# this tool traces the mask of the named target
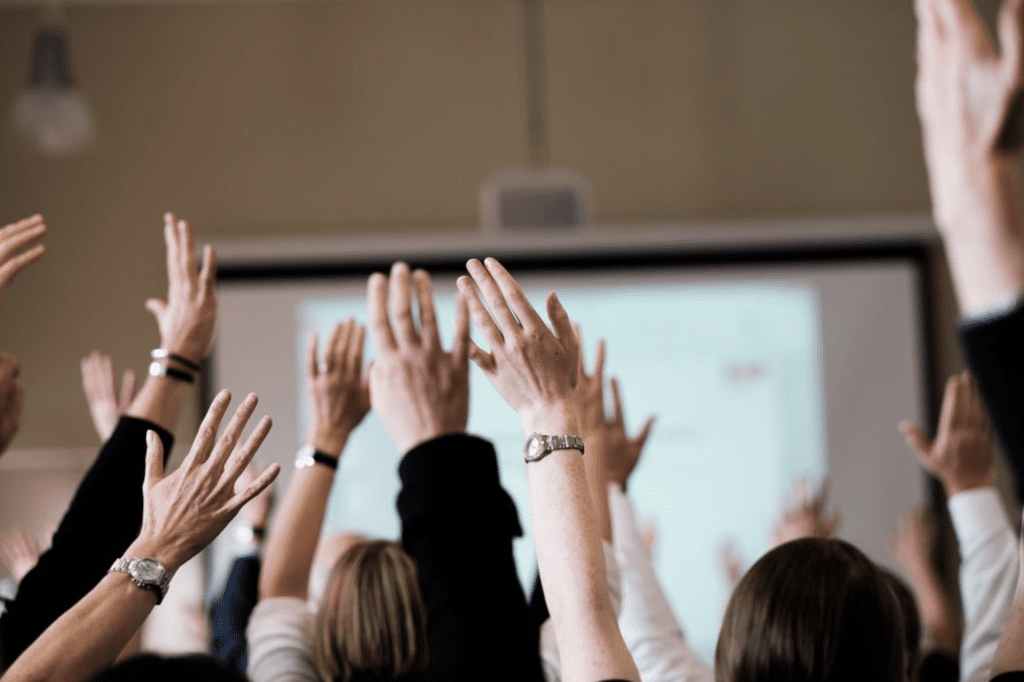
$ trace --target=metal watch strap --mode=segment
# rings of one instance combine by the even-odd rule
[[[544,435],[535,433],[528,438],[524,446],[524,460],[529,463],[538,461],[552,452],[571,449],[578,450],[582,456],[585,451],[583,440],[577,435]]]
[[[169,587],[170,576],[161,564],[154,559],[146,557],[142,558],[127,558],[123,557],[114,561],[108,572],[123,572],[129,575],[136,586],[153,591],[157,597],[157,606],[161,603]],[[137,575],[137,568],[141,562],[152,563],[151,570],[159,574],[155,580],[142,580]]]

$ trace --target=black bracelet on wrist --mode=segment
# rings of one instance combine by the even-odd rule
[[[151,357],[155,360],[165,359],[174,361],[182,365],[195,373],[202,371],[200,365],[180,355],[173,353],[165,348],[158,348],[151,351]]]
[[[192,384],[195,380],[194,375],[185,371],[169,367],[158,362],[154,361],[149,365],[149,375],[155,377],[165,376],[186,383]]]

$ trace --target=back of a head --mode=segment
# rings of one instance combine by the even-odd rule
[[[415,564],[398,543],[380,540],[365,540],[350,547],[337,561],[328,580],[320,606],[314,643],[314,656],[319,673],[326,682],[397,681],[415,680],[427,667],[426,609],[421,596]]]
[[[150,682],[180,682],[184,680],[191,682],[247,682],[246,677],[208,656],[200,655],[165,657],[153,654],[144,654],[132,658],[93,678],[92,682],[136,682],[141,679]]]
[[[884,682],[905,682],[905,647],[901,614],[896,598],[882,571],[856,547],[838,539],[806,538],[784,544],[767,553],[750,569],[737,586],[726,611],[716,650],[715,664],[716,682],[837,682],[873,680]]]
[[[888,569],[882,568],[882,572],[893,591],[900,608],[904,630],[904,636],[907,659],[907,676],[909,680],[917,679],[918,669],[921,662],[921,648],[920,644],[921,630],[921,617],[913,593],[907,584],[897,575]]]

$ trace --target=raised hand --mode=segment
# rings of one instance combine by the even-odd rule
[[[5,353],[0,353],[0,455],[5,451],[14,437],[19,427],[23,403],[23,391],[17,380],[20,373],[20,367],[17,361],[11,356]]]
[[[94,426],[101,440],[105,442],[110,437],[121,415],[127,411],[134,397],[135,391],[135,374],[133,369],[126,369],[122,376],[120,394],[115,390],[113,364],[110,356],[96,351],[81,359],[81,368],[83,388]]]
[[[239,520],[251,528],[260,528],[265,529],[274,497],[275,484],[271,483],[253,499],[242,507],[238,515]],[[259,477],[259,473],[251,463],[244,469],[235,482],[234,489],[237,494],[244,491]]]
[[[216,255],[210,245],[204,248],[202,268],[197,268],[193,232],[188,223],[169,213],[165,215],[164,233],[167,251],[168,291],[166,300],[153,298],[146,301],[146,307],[156,318],[160,330],[161,347],[198,365],[206,356],[211,346],[216,323],[217,301],[215,290]]]
[[[931,440],[913,422],[903,421],[899,426],[908,444],[915,452],[921,465],[942,482],[949,496],[974,488],[995,485],[992,469],[993,437],[981,398],[971,376],[966,372],[949,379],[946,384],[937,435]]]
[[[245,504],[271,484],[281,470],[277,464],[272,464],[244,490],[235,493],[234,483],[252,459],[271,428],[271,418],[264,416],[241,447],[236,448],[241,435],[258,402],[256,394],[251,394],[242,402],[219,438],[217,434],[231,398],[230,391],[220,392],[211,405],[189,453],[176,471],[166,475],[163,466],[163,448],[160,440],[152,430],[147,435],[146,473],[143,488],[144,499],[142,528],[138,538],[124,556],[148,556],[157,560],[171,573],[213,541]]]
[[[605,445],[607,452],[607,474],[610,481],[624,488],[637,464],[644,446],[649,436],[655,420],[655,415],[650,415],[636,436],[630,438],[626,431],[625,422],[618,380],[613,377],[610,382],[614,409],[613,419],[605,422]]]
[[[935,535],[935,524],[922,509],[908,508],[900,514],[897,533],[889,539],[888,543],[890,552],[914,583],[914,578],[933,570],[930,558]]]
[[[318,362],[318,340],[315,334],[311,335],[307,360],[307,389],[312,416],[309,425],[306,442],[313,444],[320,451],[333,457],[340,454],[350,434],[370,410],[369,383],[362,366],[365,332],[365,327],[350,319],[334,325],[322,357]]]
[[[580,352],[579,341],[568,315],[553,292],[547,298],[547,308],[552,327],[548,327],[534,309],[517,283],[498,261],[489,257],[484,264],[474,258],[466,265],[473,279],[463,276],[457,281],[461,295],[467,302],[473,319],[491,349],[486,352],[470,340],[470,357],[484,372],[501,395],[518,413],[528,433],[546,428],[542,424],[570,417],[574,423],[578,420],[575,398]]]
[[[7,566],[11,575],[16,582],[20,582],[23,577],[35,566],[39,557],[39,550],[35,543],[18,528],[12,528],[0,535],[0,557]]]
[[[813,496],[809,494],[807,478],[800,477],[794,483],[790,496],[783,504],[783,512],[775,527],[773,540],[775,546],[804,537],[829,537],[837,531],[840,523],[840,515],[837,510],[826,516],[828,501],[828,483],[827,478]]]
[[[402,453],[407,452],[419,444],[442,435],[465,432],[468,417],[469,401],[468,359],[469,323],[465,304],[460,299],[455,322],[455,339],[451,353],[442,348],[437,326],[431,283],[426,271],[418,270],[411,274],[408,265],[400,262],[394,264],[389,278],[377,273],[369,277],[368,308],[377,355],[369,370],[370,393],[372,406]],[[419,312],[419,327],[414,319],[412,301],[414,287]]]
[[[598,433],[603,440],[605,419],[604,402],[604,365],[606,350],[606,343],[604,339],[599,340],[594,361],[594,369],[592,373],[588,373],[585,367],[582,349],[582,338],[579,326],[574,324],[574,329],[581,347],[577,369],[577,381],[576,392],[581,430],[586,433]]]
[[[0,298],[8,285],[17,274],[31,263],[39,259],[45,251],[45,247],[39,244],[25,251],[25,248],[42,238],[46,231],[46,226],[41,215],[36,215],[0,228]]]

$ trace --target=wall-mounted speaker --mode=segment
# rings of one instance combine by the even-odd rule
[[[592,222],[592,187],[579,173],[563,169],[543,169],[538,170],[515,170],[498,173],[490,178],[481,186],[479,198],[481,223],[485,231],[525,230],[574,230]]]

